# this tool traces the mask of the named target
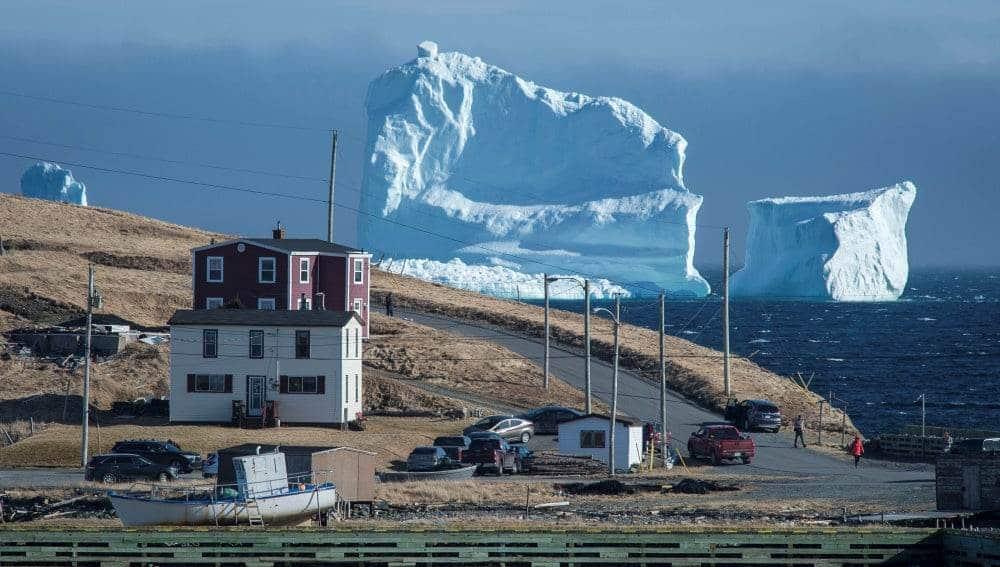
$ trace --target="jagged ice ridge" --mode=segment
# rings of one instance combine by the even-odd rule
[[[75,180],[70,170],[64,169],[56,164],[45,162],[39,162],[29,167],[23,174],[20,181],[21,193],[25,196],[69,203],[83,206],[87,206],[86,188],[83,183]]]

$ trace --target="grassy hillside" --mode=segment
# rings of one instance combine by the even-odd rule
[[[185,227],[108,209],[87,208],[0,194],[0,231],[11,252],[0,258],[0,330],[31,319],[83,308],[87,261],[98,263],[97,284],[105,296],[105,311],[146,325],[163,325],[174,309],[190,305],[190,249],[227,236]],[[580,393],[560,381],[542,397],[540,368],[498,345],[466,340],[418,325],[375,318],[367,363],[402,377],[489,398],[501,395],[506,402],[526,406],[548,401],[580,405]],[[542,310],[534,306],[485,296],[376,270],[372,274],[372,303],[378,305],[385,293],[393,292],[398,306],[406,305],[459,318],[483,321],[531,334],[542,335]],[[720,353],[679,338],[668,336],[668,378],[672,387],[707,407],[720,408],[724,405]],[[747,360],[735,356],[732,362],[734,393],[738,398],[767,397],[779,403],[787,414],[801,413],[815,420],[818,397],[787,380]],[[658,336],[653,330],[626,325],[621,334],[624,364],[653,379],[657,379]],[[576,314],[555,310],[551,318],[553,334],[559,341],[582,345],[582,318]],[[607,320],[594,319],[594,353],[607,359],[611,351],[611,328]],[[0,399],[8,398],[10,375],[5,378],[0,364]],[[462,344],[460,356],[441,350],[440,344]],[[826,424],[839,430],[840,415],[835,409]]]

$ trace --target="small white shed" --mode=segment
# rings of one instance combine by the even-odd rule
[[[561,454],[576,456],[587,456],[605,463],[608,463],[608,451],[610,440],[610,416],[596,414],[589,414],[559,424],[558,437],[558,447]],[[629,418],[617,417],[615,433],[616,438],[615,465],[616,470],[627,470],[633,466],[641,463],[643,458],[642,423]]]

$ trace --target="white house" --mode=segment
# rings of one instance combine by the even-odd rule
[[[609,458],[608,449],[610,441],[610,417],[596,414],[588,414],[559,424],[558,435],[558,447],[561,454],[577,456],[587,456],[607,464]],[[615,470],[627,470],[633,466],[642,462],[642,423],[628,418],[617,417],[616,424]]]
[[[230,423],[233,416],[234,400],[243,400],[246,414],[249,418],[259,418],[270,404],[281,423],[314,424],[335,424],[353,421],[362,410],[362,351],[363,327],[357,313],[325,310],[267,310],[214,309],[210,310],[177,310],[171,318],[170,389],[170,421],[181,423]]]

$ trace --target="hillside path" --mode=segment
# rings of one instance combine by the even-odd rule
[[[849,458],[793,447],[791,436],[784,432],[774,433],[753,433],[759,450],[752,465],[730,465],[721,467],[726,474],[781,474],[800,477],[820,477],[841,483],[934,483],[933,465],[862,460],[862,468],[855,469]],[[527,336],[491,325],[409,310],[396,309],[398,316],[440,330],[467,337],[478,337],[501,345],[542,365],[545,343],[539,338]],[[631,372],[619,369],[619,411],[645,421],[659,421],[659,385],[645,380]],[[686,439],[705,421],[721,421],[720,415],[692,403],[675,392],[668,390],[668,429],[672,434],[675,446],[686,457]],[[550,345],[550,369],[553,375],[582,390],[584,386],[584,358],[581,351],[552,341]],[[610,405],[613,368],[611,364],[594,357],[591,362],[593,395]]]

